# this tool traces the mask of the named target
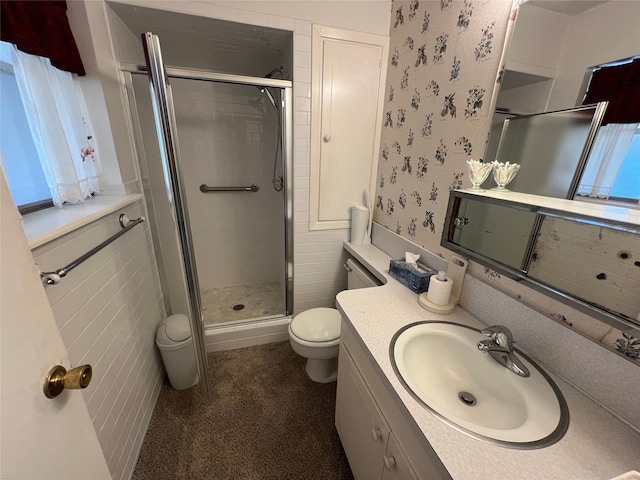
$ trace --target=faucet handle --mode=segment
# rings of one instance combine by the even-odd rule
[[[496,343],[501,347],[509,352],[513,352],[513,338],[512,334],[508,328],[504,326],[500,325],[495,325],[486,328],[481,331],[482,334],[489,337]]]

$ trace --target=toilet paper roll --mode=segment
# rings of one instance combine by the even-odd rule
[[[353,205],[351,208],[351,234],[350,239],[352,244],[358,245],[362,245],[369,223],[369,209],[359,205]]]
[[[430,280],[427,293],[427,299],[433,304],[442,306],[449,304],[452,290],[453,282],[449,277],[447,277],[445,271],[439,271],[437,277],[434,275],[430,277]]]

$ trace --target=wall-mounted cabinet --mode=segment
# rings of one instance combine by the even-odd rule
[[[309,229],[314,230],[349,228],[350,208],[352,204],[362,204],[365,189],[375,193],[377,154],[381,132],[388,45],[388,37],[314,25],[312,43],[312,82],[310,188]]]

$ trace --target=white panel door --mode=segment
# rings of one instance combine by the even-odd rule
[[[310,187],[310,229],[349,228],[350,206],[354,204],[363,204],[363,193],[368,188],[372,194],[375,189],[375,179],[381,124],[388,38],[385,37],[314,26],[313,61],[313,90]]]
[[[375,148],[374,144],[378,90],[378,81],[382,48],[337,40],[325,39],[323,51],[323,63],[321,129],[322,142],[320,160],[320,182],[319,221],[349,220],[349,205],[362,202],[362,187],[368,187],[371,177],[372,163]]]
[[[69,360],[30,251],[2,173],[0,173],[0,242],[1,248],[0,261],[1,393],[1,407],[0,478],[24,479],[111,479],[110,475],[82,395],[80,391],[65,391],[56,399],[47,399],[43,392],[43,380],[49,369],[58,363],[70,369]]]

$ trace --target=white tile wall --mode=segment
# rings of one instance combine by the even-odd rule
[[[294,34],[294,184],[294,315],[308,309],[318,307],[335,307],[335,294],[346,288],[346,275],[340,264],[344,262],[341,241],[348,239],[348,230],[339,230],[319,232],[310,232],[308,228],[309,196],[311,86],[311,22],[296,20]]]
[[[107,15],[115,56],[121,63],[144,64],[144,53],[142,43],[139,37],[133,34],[120,18],[109,8],[106,8]]]
[[[57,285],[49,286],[45,289],[72,365],[91,364],[93,368],[93,378],[89,387],[82,392],[111,473],[114,479],[129,479],[132,473],[163,381],[164,372],[159,354],[155,346],[155,330],[165,314],[148,223],[137,226],[73,270]],[[49,271],[60,268],[100,243],[119,230],[118,215],[125,212],[131,220],[147,214],[142,201],[109,215],[74,232],[33,250],[35,260],[42,270]]]
[[[182,80],[172,83],[175,104],[186,195],[189,211],[200,286],[202,290],[225,286],[258,284],[285,279],[283,194],[275,191],[272,182],[277,136],[277,122],[276,111],[265,96],[254,87]],[[254,193],[201,193],[198,188],[203,182],[211,186],[247,186],[255,183],[259,185],[259,191]]]

